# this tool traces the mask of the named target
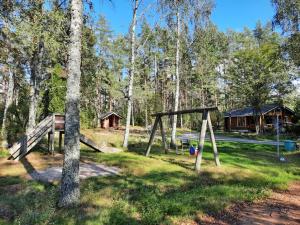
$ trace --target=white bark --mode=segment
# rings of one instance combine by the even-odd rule
[[[102,98],[99,84],[98,83],[99,82],[95,82],[97,83],[96,91],[96,97],[94,103],[97,116],[97,120],[96,123],[97,127],[101,127],[101,123],[100,119],[101,113],[101,109],[102,103],[101,98]]]
[[[65,151],[62,175],[61,190],[59,202],[59,207],[67,207],[78,203],[80,198],[79,175],[80,144],[79,140],[80,136],[80,118],[79,111],[80,89],[80,80],[81,72],[80,68],[81,62],[81,41],[83,21],[83,5],[82,0],[71,0],[71,24],[70,28],[71,32],[70,37],[68,67],[68,72],[67,89],[65,111],[65,132],[64,147]]]
[[[7,114],[8,108],[9,108],[13,101],[13,96],[14,84],[13,73],[10,67],[10,65],[8,69],[9,75],[8,88],[6,97],[5,102],[5,106],[3,115],[2,126],[1,135],[3,139],[2,145],[5,149],[7,146],[7,139],[6,124]]]
[[[130,30],[131,36],[131,60],[130,58],[131,64],[131,68],[129,72],[129,81],[128,94],[127,111],[126,124],[124,136],[123,147],[127,148],[128,146],[129,132],[130,128],[130,124],[132,108],[132,103],[133,87],[135,68],[135,37],[137,9],[138,9],[139,0],[135,0],[135,3],[133,11],[133,17],[131,27],[131,32]]]
[[[180,18],[180,13],[178,8],[177,11],[177,34],[176,53],[176,66],[175,70],[176,80],[176,86],[174,104],[174,111],[177,111],[178,109],[180,85],[179,63],[180,59]],[[173,118],[172,124],[171,143],[174,146],[176,143],[176,131],[177,119],[177,115],[174,115]]]

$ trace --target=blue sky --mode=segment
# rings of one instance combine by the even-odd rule
[[[260,20],[263,24],[266,22],[271,20],[274,14],[274,10],[271,4],[271,0],[215,0],[216,7],[213,11],[212,17],[212,21],[218,26],[221,31],[226,31],[227,29],[231,29],[237,31],[242,31],[244,27],[250,27],[252,30],[258,20]],[[111,26],[112,30],[116,33],[126,33],[128,29],[131,19],[132,13],[132,9],[131,0],[113,0],[113,3],[111,3],[107,0],[94,0],[95,12],[96,16],[100,14],[105,15]],[[146,8],[151,2],[155,2],[155,0],[143,0],[142,4],[140,8],[142,10]],[[148,16],[148,20],[153,21],[156,15],[152,13]],[[151,7],[152,9],[155,7]]]
[[[274,10],[271,3],[271,0],[216,0],[216,7],[213,12],[212,19],[214,23],[218,26],[220,30],[225,31],[230,28],[236,31],[242,31],[245,26],[253,29],[257,21],[260,20],[263,24],[271,20],[274,14]]]

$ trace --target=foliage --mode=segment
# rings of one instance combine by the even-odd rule
[[[258,116],[260,113],[262,106],[267,103],[275,103],[282,104],[284,100],[294,89],[292,82],[295,78],[293,74],[293,67],[289,67],[289,65],[284,58],[281,47],[281,40],[277,33],[271,31],[270,24],[263,27],[258,23],[255,30],[251,34],[247,29],[242,35],[244,36],[233,36],[234,39],[239,38],[240,46],[233,46],[235,48],[231,54],[230,61],[226,64],[228,64],[226,72],[224,74],[224,81],[227,86],[226,91],[232,100],[235,101],[235,106],[240,103],[239,107],[250,106],[254,107],[254,114]],[[256,123],[259,123],[256,118]]]
[[[286,51],[296,59],[298,52],[294,46],[297,42],[297,33],[293,32],[288,39],[279,37],[278,33],[272,32],[270,23],[263,25],[259,22],[253,31],[246,28],[243,32],[222,32],[208,19],[214,7],[213,1],[194,1],[179,1],[175,3],[170,1],[160,1],[156,14],[163,20],[151,25],[144,16],[137,22],[136,75],[134,80],[132,124],[146,127],[152,123],[151,113],[159,111],[174,110],[176,47],[175,20],[177,7],[182,17],[179,56],[180,60],[179,109],[217,105],[221,112],[254,104],[258,107],[266,102],[281,102],[294,108],[295,95],[289,94],[295,86],[291,82],[299,75],[296,68],[289,60]],[[53,112],[64,112],[67,73],[66,68],[70,13],[67,4],[60,4],[56,1],[50,1],[48,5],[43,1],[34,2],[21,1],[16,4],[3,5],[1,10],[9,19],[8,27],[1,26],[1,40],[4,51],[0,56],[1,60],[6,66],[9,52],[13,53],[14,66],[17,70],[16,83],[25,80],[22,84],[29,88],[32,82],[28,79],[33,58],[38,49],[39,40],[43,40],[45,51],[42,61],[42,80],[39,86],[37,117],[38,120]],[[128,88],[129,54],[129,35],[116,35],[105,17],[100,15],[98,21],[93,21],[92,15],[86,11],[83,32],[81,94],[81,123],[83,127],[99,127],[101,114],[110,111],[117,111],[124,119]],[[292,0],[285,3],[281,1],[274,1],[279,16],[277,25],[287,24],[291,29],[292,21],[289,3],[294,4]],[[178,118],[177,126],[197,128],[200,119],[193,116],[186,115]],[[221,113],[214,120],[214,125],[221,125]],[[171,125],[172,117],[164,121],[166,129]],[[5,21],[3,15],[0,20]],[[9,44],[8,40],[15,45]],[[293,35],[293,40],[289,41]]]
[[[51,77],[48,81],[48,85],[47,85],[49,88],[44,95],[48,97],[48,103],[50,105],[46,105],[46,104],[47,100],[46,98],[46,102],[42,105],[46,106],[45,105],[48,106],[46,108],[52,113],[64,113],[65,108],[65,104],[66,86],[65,72],[61,66],[62,65],[56,64],[53,69],[52,74],[51,72]]]
[[[300,35],[299,31],[300,21],[299,23],[300,13],[300,4],[299,0],[272,0],[272,2],[275,7],[276,12],[274,16],[273,21],[274,25],[277,25],[281,27],[283,32],[288,34],[289,36],[285,44],[285,49],[289,55],[290,57],[299,68],[300,64],[299,56],[300,48],[300,43],[299,39],[300,39],[299,35]]]
[[[28,94],[29,90],[25,87],[19,87],[18,100],[19,101],[14,101],[12,105],[8,108],[7,123],[7,128],[6,126],[7,134],[7,142],[11,144],[12,144],[18,140],[19,138],[23,136],[26,129],[27,124],[28,120],[28,110],[29,112],[28,106],[29,96]]]

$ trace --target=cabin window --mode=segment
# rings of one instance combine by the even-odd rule
[[[268,124],[272,124],[273,122],[273,118],[268,116],[266,116],[265,119],[265,123]]]
[[[238,127],[245,127],[245,117],[237,117],[237,123]]]

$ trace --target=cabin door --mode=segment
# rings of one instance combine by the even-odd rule
[[[109,119],[109,127],[113,127],[114,117],[115,116],[111,116]]]

